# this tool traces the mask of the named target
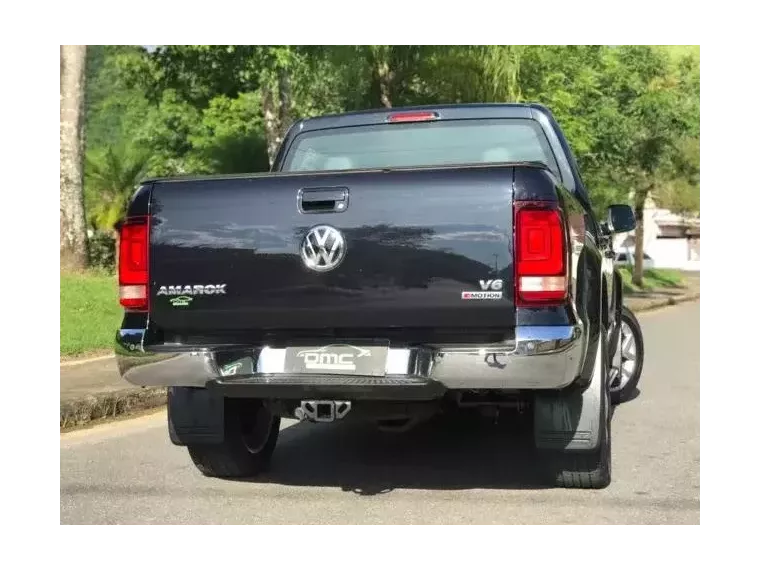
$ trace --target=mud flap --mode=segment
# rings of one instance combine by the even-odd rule
[[[536,448],[550,450],[589,451],[597,449],[600,443],[602,423],[606,421],[605,382],[602,365],[602,339],[600,335],[591,382],[584,388],[573,387],[557,392],[536,393],[534,404],[534,435]]]
[[[183,446],[190,444],[218,444],[224,442],[224,398],[218,391],[200,388],[169,387],[167,399],[168,421],[170,438],[173,444]]]

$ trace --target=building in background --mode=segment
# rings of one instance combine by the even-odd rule
[[[644,212],[644,251],[653,261],[654,267],[663,268],[671,268],[694,271],[700,271],[700,221],[698,215],[681,215],[662,208],[657,208],[653,200],[648,200]],[[614,243],[616,251],[628,251],[633,252],[635,248],[635,233],[617,235]]]

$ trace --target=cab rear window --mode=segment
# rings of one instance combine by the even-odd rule
[[[557,174],[558,168],[543,130],[536,121],[523,119],[477,119],[373,125],[328,129],[302,133],[295,138],[285,157],[282,171],[306,171],[384,168],[510,162],[541,162]]]

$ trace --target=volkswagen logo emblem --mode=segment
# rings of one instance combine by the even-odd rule
[[[300,253],[306,267],[317,272],[325,272],[336,268],[342,261],[346,252],[345,239],[339,230],[327,225],[319,225],[310,229],[305,236],[301,244]]]

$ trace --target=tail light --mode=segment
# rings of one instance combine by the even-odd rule
[[[568,286],[567,269],[567,242],[562,217],[555,204],[535,202],[515,202],[515,301],[517,305],[558,304],[566,299]]]
[[[120,302],[123,307],[134,310],[148,310],[149,260],[149,216],[127,218],[120,228],[119,257],[119,290]]]

